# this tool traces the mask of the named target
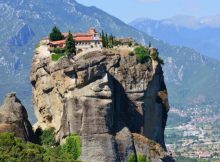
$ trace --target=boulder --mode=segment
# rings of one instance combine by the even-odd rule
[[[27,141],[34,141],[34,135],[31,124],[30,123],[28,119],[27,111],[18,98],[17,98],[15,93],[10,93],[8,94],[7,94],[4,100],[3,105],[1,105],[0,110],[0,133],[5,132],[7,132],[14,133],[16,137],[22,138],[23,139]]]

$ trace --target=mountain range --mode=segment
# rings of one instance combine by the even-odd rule
[[[220,37],[219,39],[220,31],[220,15],[206,17],[198,18],[193,17],[189,16],[179,15],[180,16],[175,16],[171,18],[160,20],[156,20],[145,18],[140,18],[133,21],[129,24],[137,29],[155,37],[155,38],[163,40],[173,45],[190,47],[194,49],[202,54],[213,58],[220,59]]]
[[[74,0],[13,0],[0,0],[0,20],[1,24],[0,32],[2,33],[0,36],[0,78],[0,100],[8,91],[16,91],[20,99],[23,101],[29,112],[31,112],[31,87],[29,81],[29,72],[34,49],[39,40],[48,35],[52,27],[56,25],[63,31],[86,31],[91,25],[99,31],[103,30],[116,36],[121,37],[131,37],[140,43],[147,45],[150,41],[152,45],[158,48],[165,62],[164,68],[165,78],[167,84],[171,105],[186,105],[211,102],[217,101],[220,96],[219,92],[220,90],[220,73],[218,69],[220,68],[220,61],[209,58],[198,53],[194,50],[190,48],[171,45],[160,40],[150,36],[144,32],[134,28],[120,20],[95,7],[87,7],[80,4]]]

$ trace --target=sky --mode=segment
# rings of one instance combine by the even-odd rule
[[[120,19],[127,23],[137,18],[145,18],[158,19],[156,20],[167,18],[178,15],[186,15],[198,17],[209,16],[220,14],[220,0],[76,0],[77,2],[87,6],[95,6]]]

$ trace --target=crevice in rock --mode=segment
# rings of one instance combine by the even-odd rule
[[[126,126],[130,129],[131,132],[140,133],[143,126],[143,115],[139,113],[136,109],[136,105],[130,100],[121,84],[110,74],[108,73],[109,82],[109,86],[112,92],[112,101],[113,105],[112,109],[113,113],[113,125],[111,129],[113,133],[119,132],[122,129]]]

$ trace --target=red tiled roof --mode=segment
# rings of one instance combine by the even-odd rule
[[[75,37],[82,36],[93,36],[93,34],[89,33],[73,33],[71,34]],[[65,37],[67,37],[69,33],[63,33],[61,34]]]
[[[86,33],[74,33],[73,35],[74,37],[85,36],[92,36],[92,34]]]
[[[51,41],[50,43],[54,45],[56,45],[65,44],[65,40],[60,40],[58,41]]]
[[[92,36],[88,37],[84,37],[86,36],[82,37],[81,36],[79,37],[75,37],[74,40],[77,41],[92,41],[93,39],[93,37]]]
[[[65,37],[67,37],[69,33],[63,33],[61,34]],[[72,32],[72,34],[73,34],[73,33]]]

